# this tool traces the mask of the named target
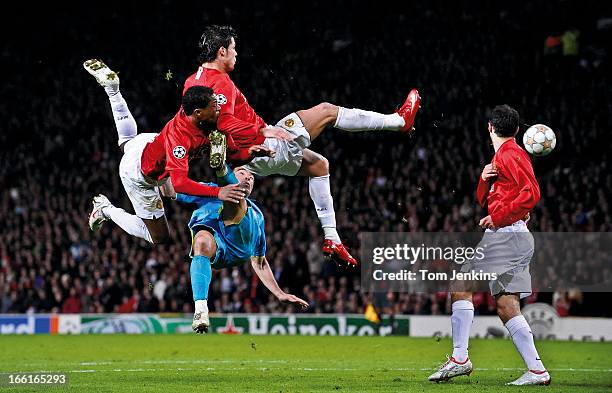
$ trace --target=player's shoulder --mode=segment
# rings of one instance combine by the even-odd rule
[[[252,208],[253,212],[254,215],[262,220],[264,220],[264,216],[262,212],[258,206],[251,200],[249,199],[247,200],[250,207]]]
[[[525,150],[521,148],[515,140],[510,140],[502,145],[499,151],[499,158],[501,162],[516,161],[520,162],[523,161],[530,162],[529,156]]]

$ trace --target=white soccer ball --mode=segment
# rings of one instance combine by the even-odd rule
[[[526,150],[531,154],[535,156],[546,156],[556,147],[556,135],[550,127],[542,124],[537,124],[528,128],[523,137],[523,143]]]

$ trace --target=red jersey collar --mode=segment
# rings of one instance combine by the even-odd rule
[[[194,133],[198,134],[199,133],[204,134],[204,131],[200,129],[192,123],[182,108],[181,109],[179,113],[179,116],[176,118],[179,124],[180,128],[182,128],[186,129],[191,132]]]
[[[515,138],[511,138],[502,143],[496,153],[502,150],[503,147],[507,145],[509,146],[509,142],[513,142],[516,144],[516,140]],[[510,143],[511,146],[512,143]]]

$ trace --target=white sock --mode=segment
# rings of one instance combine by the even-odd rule
[[[208,313],[208,311],[207,300],[196,300],[195,303],[195,313]]]
[[[505,325],[517,349],[529,370],[538,371],[544,371],[545,369],[536,349],[532,332],[530,327],[523,315],[519,315],[510,319]]]
[[[118,135],[118,146],[134,138],[137,134],[137,124],[130,111],[125,100],[118,90],[113,95],[107,91],[109,98]]]
[[[338,115],[334,127],[348,131],[392,130],[398,130],[405,125],[404,119],[396,113],[390,114],[385,114],[353,108],[349,109],[347,108],[339,107]]]
[[[465,362],[468,357],[468,348],[469,336],[474,314],[474,306],[470,301],[464,300],[459,300],[452,303],[452,310],[451,323],[452,327],[453,349],[452,357],[459,362]]]
[[[325,234],[325,239],[329,239],[336,243],[340,243],[341,241],[336,229],[336,219],[330,187],[330,175],[314,177],[309,178],[309,192]]]
[[[151,243],[153,243],[151,235],[143,220],[135,215],[129,214],[124,210],[111,205],[102,209],[102,213],[105,217],[109,218],[125,231],[131,235],[141,238]]]

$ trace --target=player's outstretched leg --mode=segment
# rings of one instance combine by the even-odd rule
[[[83,66],[87,72],[94,76],[97,82],[103,87],[109,98],[118,135],[118,145],[121,146],[133,138],[137,135],[137,125],[128,107],[126,102],[122,96],[119,89],[119,76],[101,61],[97,59],[91,59],[84,62]]]
[[[106,196],[101,194],[93,198],[93,208],[89,216],[89,226],[92,231],[98,231],[102,226],[104,222],[110,219],[131,235],[141,238],[151,243],[155,243],[147,226],[143,220],[135,215],[129,214],[122,209],[113,206]]]
[[[211,260],[214,256],[217,248],[214,236],[206,230],[199,230],[195,235],[193,241],[193,256],[190,268],[190,273],[193,297],[195,304],[195,310],[192,325],[192,329],[198,334],[207,333],[210,325],[207,301],[209,288],[212,276]]]
[[[536,349],[532,332],[528,323],[524,317],[520,312],[520,298],[518,294],[502,294],[496,296],[497,311],[500,318],[505,325],[519,353],[523,359],[528,370],[522,376],[507,385],[549,385],[551,381],[551,377],[545,368]]]
[[[351,132],[372,131],[378,130],[391,131],[397,131],[409,133],[414,130],[414,124],[417,113],[420,107],[420,97],[417,89],[412,89],[408,94],[404,102],[401,107],[391,114],[383,114],[371,111],[354,108],[346,108],[327,103],[322,103],[314,107],[296,112],[302,121],[312,140],[316,139],[329,124],[336,128]]]
[[[341,266],[355,268],[358,264],[357,260],[351,255],[343,244],[336,229],[336,219],[330,185],[329,164],[326,158],[319,154],[308,149],[304,149],[302,163],[297,175],[302,176],[309,176],[309,193],[314,204],[316,212],[324,232],[325,237],[322,251],[325,256],[332,259]]]
[[[428,380],[436,382],[445,381],[458,376],[471,374],[473,367],[468,355],[468,349],[469,335],[474,313],[474,308],[471,299],[471,293],[455,293],[451,294],[452,308],[451,324],[452,326],[453,354],[447,360],[436,372],[429,376]]]

